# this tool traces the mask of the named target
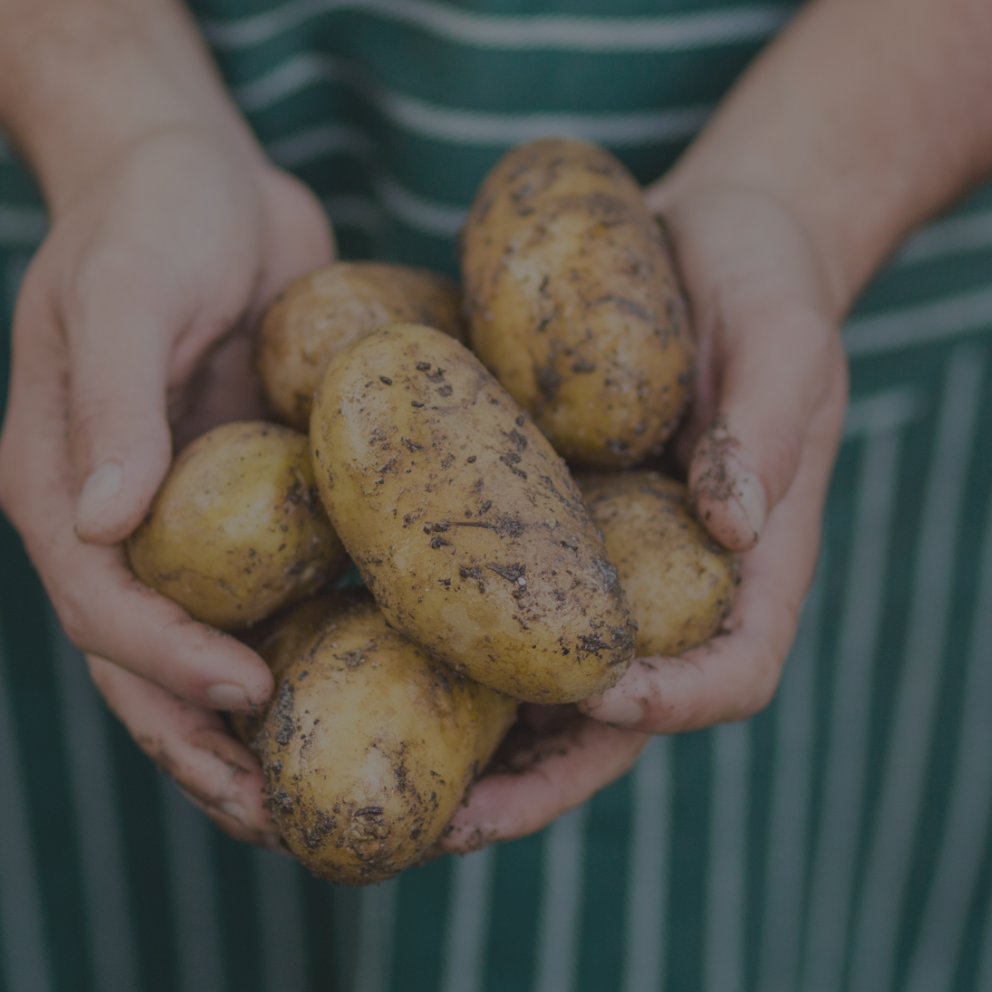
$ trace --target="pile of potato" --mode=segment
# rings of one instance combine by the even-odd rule
[[[139,579],[180,603],[197,619],[245,635],[272,668],[277,688],[266,712],[231,721],[263,764],[273,814],[288,848],[317,875],[346,884],[378,883],[416,862],[435,841],[515,720],[517,701],[569,704],[606,690],[620,679],[635,654],[675,654],[716,634],[730,608],[737,579],[737,559],[713,543],[691,514],[682,484],[651,471],[621,471],[662,449],[687,403],[693,352],[686,311],[660,229],[626,170],[604,150],[574,141],[544,140],[510,151],[483,182],[464,231],[462,263],[468,350],[458,288],[437,274],[397,266],[342,262],[293,282],[269,309],[259,333],[257,367],[276,423],[229,423],[200,438],[179,454],[146,519],[128,542],[128,557]],[[351,559],[367,591],[329,589]],[[573,480],[570,468],[596,471]]]

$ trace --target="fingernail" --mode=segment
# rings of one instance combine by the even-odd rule
[[[218,808],[225,814],[243,824],[247,823],[247,811],[243,805],[233,800],[227,800],[219,804]]]
[[[206,695],[214,706],[222,710],[246,710],[251,708],[247,692],[241,685],[227,683],[216,683],[207,687]]]
[[[613,699],[608,699],[595,708],[587,711],[589,716],[599,721],[621,727],[631,726],[640,722],[643,718],[643,708],[638,701],[628,696],[619,696]]]
[[[117,461],[107,461],[91,473],[84,483],[77,499],[76,510],[76,526],[83,526],[103,508],[105,504],[121,490],[123,482],[123,465]]]
[[[766,499],[762,483],[756,474],[749,472],[743,472],[736,477],[734,487],[736,497],[756,541],[760,536],[764,528],[766,517]]]

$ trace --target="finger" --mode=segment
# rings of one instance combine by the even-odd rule
[[[267,242],[281,247],[267,268],[258,289],[258,306],[263,309],[291,280],[331,263],[337,254],[334,236],[321,203],[308,187],[290,174],[280,169],[271,169],[266,174],[265,181],[271,188],[271,202],[278,204],[278,209],[270,210],[267,220]]]
[[[87,655],[91,676],[112,711],[122,722],[143,751],[180,785],[190,798],[206,812],[216,824],[237,839],[278,846],[277,828],[265,806],[265,783],[263,774],[255,757],[229,733],[222,719],[216,712],[189,704],[101,658]]]
[[[531,748],[517,756],[510,771],[485,776],[474,785],[465,802],[458,810],[438,845],[440,850],[452,853],[467,853],[497,841],[517,838],[533,833],[564,813],[582,804],[629,769],[649,739],[645,734],[611,727],[579,716],[566,730],[540,740]]]
[[[746,329],[730,346],[718,411],[708,425],[693,454],[687,479],[697,516],[720,543],[731,550],[742,551],[755,547],[765,528],[768,513],[792,486],[810,418],[823,400],[822,369],[838,365],[840,344],[835,337],[816,327],[817,318],[810,314],[784,312],[766,317],[759,328]]]
[[[272,676],[264,661],[240,642],[193,620],[178,606],[139,583],[127,567],[121,548],[85,544],[74,534],[75,504],[64,429],[67,400],[64,353],[50,324],[40,322],[15,340],[14,365],[8,409],[0,445],[0,501],[22,536],[69,638],[82,649],[108,659],[199,705],[224,709],[246,709],[262,705],[272,693]]]
[[[69,446],[78,492],[75,510],[75,530],[82,540],[106,544],[121,540],[139,524],[170,463],[172,448],[166,408],[167,376],[172,345],[187,317],[177,301],[184,299],[183,287],[170,282],[161,265],[128,243],[93,251],[65,295],[67,299],[60,315],[69,351]]]
[[[694,203],[673,212],[670,222],[701,342],[692,418],[682,438],[695,446],[689,468],[689,486],[701,519],[722,545],[740,552],[756,545],[771,509],[790,487],[798,466],[801,447],[811,420],[830,389],[831,372],[843,363],[841,344],[812,254],[800,227],[774,203],[730,194]]]
[[[657,733],[674,733],[745,718],[761,710],[772,698],[797,626],[799,613],[813,574],[818,553],[822,507],[836,446],[837,416],[831,404],[817,418],[792,487],[770,516],[761,543],[743,557],[741,588],[728,622],[729,635],[719,636],[677,658],[638,658],[620,682],[608,691],[579,705],[588,715],[612,725]]]

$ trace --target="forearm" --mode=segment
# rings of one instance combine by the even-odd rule
[[[185,9],[177,0],[0,0],[0,124],[10,135],[37,175],[53,212],[61,213],[119,152],[149,133],[177,127],[201,128],[241,146],[247,155],[261,157],[256,145],[226,93]]]
[[[661,210],[674,200],[713,185],[750,189],[775,199],[799,220],[823,268],[837,315],[844,312],[867,279],[906,232],[992,169],[992,5],[986,0],[813,0],[746,74],[696,142],[651,196]]]

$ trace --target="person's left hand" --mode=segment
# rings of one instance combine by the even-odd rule
[[[524,836],[585,801],[631,767],[651,733],[674,733],[750,717],[771,700],[796,629],[799,613],[815,568],[825,496],[842,429],[847,389],[846,361],[821,270],[798,222],[779,204],[750,191],[711,188],[670,200],[661,184],[648,200],[667,220],[693,313],[699,346],[692,410],[671,448],[685,470],[699,518],[725,547],[743,552],[740,590],[723,634],[677,658],[637,658],[616,687],[573,708],[528,710],[531,736],[517,740],[509,758],[476,783],[439,847],[461,854],[494,841]]]

